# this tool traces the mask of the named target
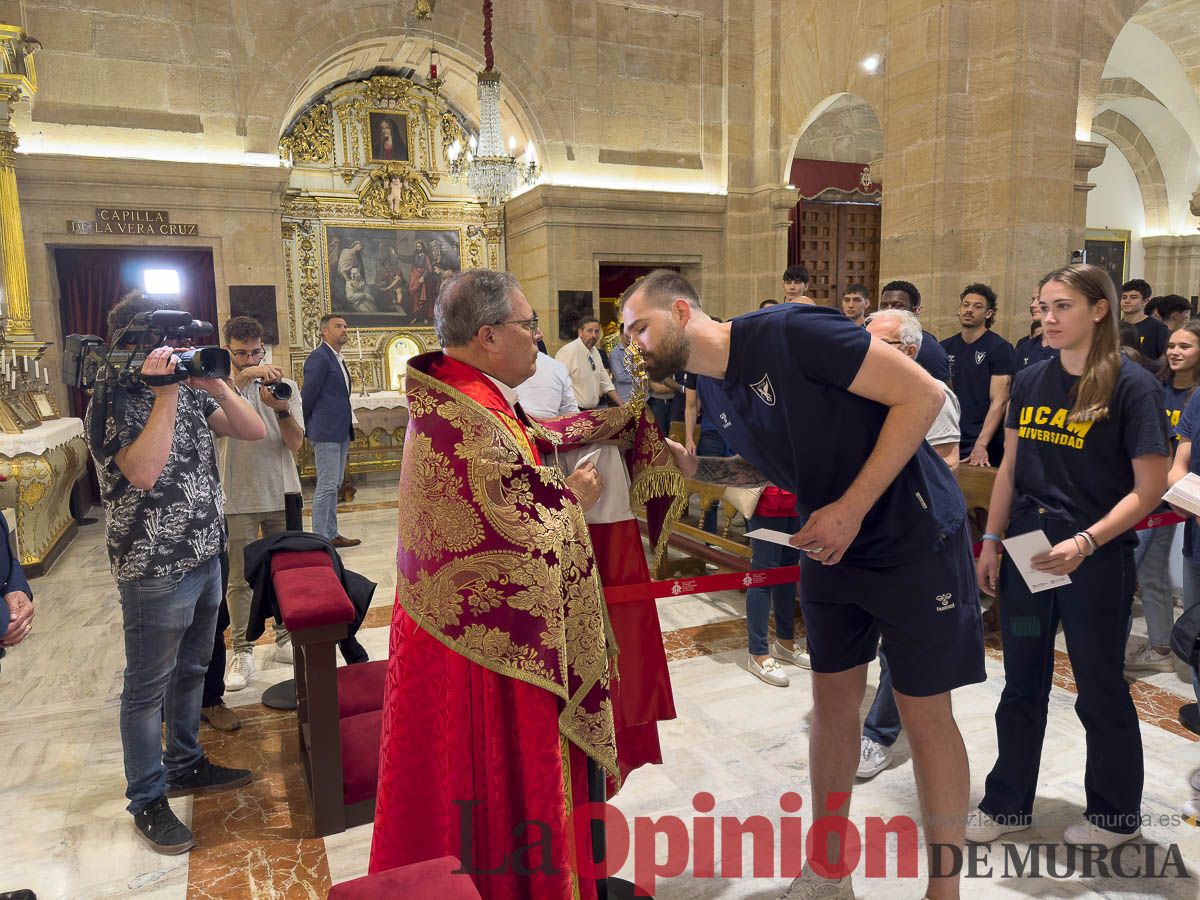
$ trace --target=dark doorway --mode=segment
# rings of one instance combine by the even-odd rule
[[[141,248],[54,248],[54,257],[60,293],[59,298],[62,334],[92,334],[108,340],[107,316],[109,311],[122,296],[134,289],[145,289],[144,273],[147,269],[172,270],[178,273],[179,291],[177,308],[190,312],[193,317],[214,324],[212,343],[219,344],[214,266],[211,249]],[[70,415],[83,418],[89,397],[84,391],[67,389]],[[99,502],[99,488],[89,454],[87,479],[80,483],[90,485],[90,501]],[[77,500],[86,508],[88,488],[83,487],[84,497]]]
[[[599,267],[599,306],[597,316],[607,333],[610,325],[619,327],[617,306],[621,294],[633,283],[651,272],[661,268],[682,271],[679,265],[649,265],[610,263],[601,263]]]

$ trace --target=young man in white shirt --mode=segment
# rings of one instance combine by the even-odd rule
[[[579,412],[572,382],[565,366],[539,349],[536,361],[536,369],[534,374],[515,388],[520,404],[526,413],[536,419],[546,419]],[[535,343],[543,340],[543,334],[539,329],[535,335]]]

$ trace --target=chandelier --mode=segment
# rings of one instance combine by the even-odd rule
[[[501,75],[495,68],[492,46],[492,0],[483,0],[485,70],[477,72],[477,91],[480,104],[480,138],[471,137],[469,150],[456,140],[447,151],[450,175],[458,182],[465,176],[469,188],[482,204],[497,206],[503,204],[520,184],[528,185],[536,182],[539,172],[532,143],[527,144],[524,164],[515,156],[516,138],[511,136],[506,151],[501,132],[500,115]]]

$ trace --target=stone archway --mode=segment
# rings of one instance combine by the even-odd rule
[[[1169,200],[1165,178],[1157,155],[1152,144],[1136,123],[1112,109],[1106,109],[1092,120],[1092,132],[1107,140],[1123,153],[1131,168],[1139,185],[1148,230],[1159,233],[1166,233],[1169,225]]]

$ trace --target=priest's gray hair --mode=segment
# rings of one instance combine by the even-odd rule
[[[434,328],[442,347],[460,347],[469,344],[482,326],[499,324],[511,318],[514,291],[519,290],[518,280],[510,273],[478,268],[461,272],[443,285],[434,304]]]
[[[900,321],[900,340],[903,347],[911,346],[919,350],[922,344],[923,332],[920,322],[916,315],[909,311],[896,309],[883,309],[870,314],[866,320],[867,324],[872,321],[894,319]]]

